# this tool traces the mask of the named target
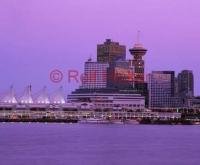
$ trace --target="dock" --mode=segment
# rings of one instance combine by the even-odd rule
[[[84,120],[93,118],[111,121],[119,120],[124,121],[135,120],[139,122],[144,123],[148,121],[169,121],[178,122],[181,118],[181,113],[176,113],[148,112],[137,112],[115,111],[108,112],[88,111],[42,111],[20,110],[13,110],[9,111],[7,110],[3,110],[5,111],[0,111],[0,121],[3,122],[58,122],[75,123],[80,121],[84,119]]]

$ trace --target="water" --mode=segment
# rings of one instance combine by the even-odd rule
[[[194,165],[199,164],[200,160],[200,126],[166,126],[144,125],[110,125],[66,124],[44,124],[4,123],[0,123],[0,165],[162,165]]]

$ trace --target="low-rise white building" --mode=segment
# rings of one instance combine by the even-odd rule
[[[89,103],[94,105],[93,108],[96,109],[115,109],[119,110],[122,109],[126,109],[135,110],[144,109],[145,105],[145,98],[139,94],[130,94],[112,93],[75,93],[68,95],[68,100],[69,102],[82,103]]]

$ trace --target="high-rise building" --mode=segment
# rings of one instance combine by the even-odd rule
[[[190,98],[194,96],[194,81],[193,72],[190,70],[183,70],[182,72],[178,74],[178,93],[180,97],[185,98]]]
[[[90,89],[106,88],[107,86],[107,69],[109,66],[109,64],[108,63],[104,63],[94,62],[90,59],[86,62],[85,61],[84,75],[82,80],[82,84],[81,88]]]
[[[126,58],[126,47],[124,45],[120,45],[118,42],[114,42],[110,40],[112,39],[105,39],[107,40],[103,43],[105,44],[98,44],[97,47],[97,62],[110,63],[120,60],[125,60]]]
[[[152,73],[147,75],[148,86],[149,92],[149,105],[150,107],[159,108],[179,107],[180,105],[180,99],[177,97],[175,97],[175,88],[174,84],[175,78],[175,72],[173,71],[153,71]]]
[[[129,49],[130,52],[132,56],[133,54],[134,59],[133,60],[133,64],[135,69],[135,73],[134,80],[136,83],[143,83],[144,81],[144,66],[145,68],[144,64],[145,66],[144,62],[143,57],[146,53],[147,51],[148,50],[144,48],[142,44],[136,43],[133,48]]]
[[[107,85],[109,88],[115,88],[124,90],[127,89],[133,89],[134,85],[134,68],[131,60],[122,61],[118,61],[109,65],[111,66],[108,68],[108,72]]]
[[[175,96],[179,96],[178,87],[178,79],[179,78],[175,77],[174,82],[174,92]]]
[[[139,43],[139,37],[138,40],[136,44],[135,44],[133,48],[129,49],[130,52],[133,57],[132,64],[134,67],[134,86],[136,90],[144,96],[145,96],[145,102],[147,108],[148,106],[148,91],[147,84],[144,79],[145,71],[145,63],[143,59],[143,57],[146,53],[147,51],[148,50],[144,48],[142,44]]]

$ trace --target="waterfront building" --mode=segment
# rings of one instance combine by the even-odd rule
[[[194,95],[194,81],[193,72],[190,70],[182,70],[184,71],[180,71],[182,72],[178,74],[178,92],[180,97],[185,98],[192,98]]]
[[[178,79],[179,78],[175,77],[174,82],[174,92],[175,96],[179,96],[178,87]]]
[[[188,107],[191,108],[198,108],[199,110],[200,106],[200,96],[195,96],[197,97],[189,98],[188,99]]]
[[[145,105],[145,101],[144,97],[139,94],[117,93],[100,93],[94,92],[86,93],[82,92],[84,93],[73,93],[69,95],[68,96],[68,101],[74,103],[80,103],[83,105],[87,106],[88,104],[90,105],[92,104],[94,109],[98,109],[101,110],[106,109],[119,110],[123,109],[130,110],[140,110],[144,109]]]
[[[148,102],[149,98],[149,97],[148,93],[149,95],[148,86],[147,82],[141,83],[135,83],[134,81],[134,88],[137,92],[138,93],[142,94],[141,95],[145,97],[145,106],[148,107],[149,107],[149,100]]]
[[[121,60],[114,63],[110,64],[110,67],[108,69],[107,85],[109,88],[126,89],[133,89],[134,87],[134,66],[132,64],[132,60],[121,61]]]
[[[173,71],[153,71],[153,72],[147,75],[148,86],[149,94],[149,107],[158,108],[158,107],[162,108],[179,107],[181,106],[179,97],[175,97],[175,87],[174,83],[175,79],[175,72]]]
[[[86,63],[85,61],[84,74],[82,81],[82,85],[81,88],[91,89],[100,88],[106,88],[107,86],[107,70],[109,66],[109,64],[107,63],[93,62],[90,58]]]
[[[196,102],[197,99],[194,99],[194,101],[193,100],[194,94],[194,81],[193,72],[190,70],[184,70],[180,72],[177,77],[178,91],[178,95],[181,99],[181,103],[183,107],[191,107],[193,106],[193,102],[194,102]]]
[[[114,42],[110,40],[112,39],[106,39],[106,41],[102,44],[98,44],[97,47],[97,62],[104,63],[110,63],[120,60],[125,60],[126,58],[126,47],[124,45],[120,45],[118,42]]]

